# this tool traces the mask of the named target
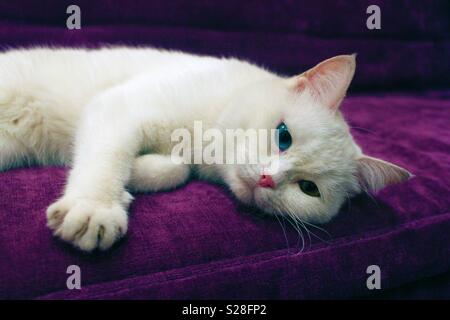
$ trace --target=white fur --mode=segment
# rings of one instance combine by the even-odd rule
[[[245,62],[233,59],[220,59],[152,49],[108,48],[99,50],[38,48],[30,50],[15,50],[0,54],[0,170],[31,164],[64,164],[72,166],[64,196],[47,209],[48,225],[58,236],[84,250],[107,249],[127,231],[127,208],[132,198],[125,187],[138,191],[154,191],[171,189],[185,182],[190,176],[191,166],[171,163],[169,155],[173,146],[169,137],[173,130],[183,127],[191,130],[195,120],[201,120],[206,128],[276,128],[282,118],[290,129],[294,140],[291,148],[280,156],[280,172],[273,177],[277,185],[275,189],[257,188],[261,168],[256,165],[199,165],[195,173],[201,178],[225,182],[240,200],[272,213],[286,214],[309,222],[326,222],[334,216],[346,197],[361,191],[360,177],[374,177],[390,170],[377,170],[377,166],[367,166],[368,161],[354,142],[336,106],[327,106],[326,101],[340,102],[354,73],[354,56],[342,56],[328,64],[299,77],[287,79]],[[303,193],[296,183],[301,179],[313,180],[319,187],[322,197],[316,198]],[[401,179],[384,179],[376,178],[377,189],[385,180],[394,183]],[[370,174],[360,175],[358,169],[371,167]],[[364,166],[358,165],[361,158],[365,159]],[[364,181],[364,186],[370,187],[371,181]],[[320,86],[326,79],[327,87]]]

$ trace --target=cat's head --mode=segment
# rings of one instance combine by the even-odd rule
[[[277,150],[273,150],[269,160],[276,161],[278,169],[273,175],[263,175],[264,171],[261,164],[241,164],[224,166],[224,178],[236,197],[246,204],[254,205],[266,212],[289,215],[312,223],[325,223],[335,216],[343,203],[347,198],[364,191],[376,191],[387,185],[407,180],[411,175],[408,171],[388,162],[364,155],[353,139],[339,109],[355,71],[355,55],[342,55],[327,60],[298,76],[291,78],[274,77],[251,85],[240,92],[232,101],[221,119],[220,126],[228,128],[278,129],[279,134]]]

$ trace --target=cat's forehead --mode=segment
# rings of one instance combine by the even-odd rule
[[[305,142],[299,141],[296,145],[292,147],[289,153],[289,158],[294,172],[305,173],[316,175],[331,173],[339,173],[354,169],[353,168],[356,157],[355,149],[350,141],[346,141],[331,143],[327,143],[324,141],[307,141]]]
[[[321,141],[325,144],[333,144],[336,139],[344,139],[350,136],[349,135],[348,126],[338,111],[333,112],[324,107],[306,99],[304,100],[297,100],[283,109],[283,119],[288,125],[293,136],[300,140],[317,142],[317,140]]]
[[[357,151],[353,139],[343,118],[338,114],[334,114],[316,106],[310,105],[305,105],[299,110],[287,113],[286,122],[288,124],[293,143],[289,151],[289,156],[293,162],[295,168],[317,174],[332,171],[345,171],[353,166],[353,161],[356,157]]]

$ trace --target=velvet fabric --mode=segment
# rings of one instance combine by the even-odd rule
[[[143,299],[232,298],[342,298],[367,296],[374,293],[366,287],[367,267],[374,264],[380,266],[382,288],[391,297],[402,297],[402,289],[432,277],[448,278],[450,270],[450,96],[450,66],[449,1],[443,1],[322,1],[230,1],[224,2],[192,1],[78,1],[82,14],[82,30],[65,30],[66,10],[71,1],[24,1],[0,2],[0,45],[4,48],[37,45],[55,45],[96,47],[103,44],[149,45],[204,54],[233,55],[253,61],[284,74],[297,74],[325,58],[342,53],[359,52],[354,86],[341,107],[355,137],[367,154],[391,161],[409,170],[417,176],[404,184],[388,187],[375,196],[361,195],[345,204],[336,219],[321,228],[309,227],[310,233],[303,231],[304,243],[292,226],[239,204],[225,188],[196,180],[174,191],[151,194],[137,194],[131,209],[128,236],[107,253],[83,254],[53,237],[45,225],[45,208],[62,193],[67,169],[53,167],[16,169],[0,173],[0,298],[76,299],[123,298]],[[379,4],[382,14],[382,30],[368,30],[365,25],[368,4]],[[79,265],[82,273],[82,290],[68,290],[66,285],[68,265]],[[424,290],[413,296],[428,297],[430,290]],[[449,286],[440,284],[440,290],[450,293]]]

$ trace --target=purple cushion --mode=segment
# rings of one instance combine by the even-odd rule
[[[300,254],[301,242],[294,230],[286,224],[287,241],[277,219],[260,216],[251,209],[240,206],[227,191],[218,186],[195,181],[175,191],[155,194],[138,195],[132,206],[129,236],[108,253],[85,255],[54,238],[45,226],[45,209],[62,191],[66,170],[62,168],[34,168],[13,170],[0,174],[0,272],[0,298],[159,298],[343,298],[369,294],[366,285],[366,267],[373,264],[381,266],[382,288],[387,289],[450,270],[450,190],[449,179],[450,119],[448,94],[355,96],[346,99],[343,109],[352,126],[356,137],[370,155],[379,156],[410,169],[417,177],[404,184],[386,188],[375,197],[359,196],[343,207],[339,216],[325,227],[332,237],[312,227],[312,232],[328,242],[306,236],[306,249]],[[66,290],[66,268],[73,264],[80,265],[82,272],[82,290]]]

